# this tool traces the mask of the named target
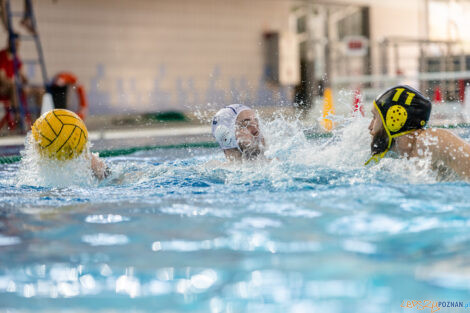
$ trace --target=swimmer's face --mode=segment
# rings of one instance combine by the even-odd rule
[[[384,130],[383,124],[380,117],[379,113],[375,106],[373,104],[371,112],[373,117],[372,118],[371,122],[368,128],[370,132],[370,134],[373,138],[375,136]]]
[[[237,141],[242,152],[249,158],[253,158],[258,156],[264,149],[264,139],[260,131],[258,118],[253,110],[245,110],[240,113],[237,118],[236,123],[236,129],[235,133]]]
[[[371,111],[373,117],[370,124],[368,128],[371,136],[372,136],[371,145],[371,151],[372,155],[384,152],[388,148],[389,138],[386,131],[384,127],[379,113],[374,104]]]

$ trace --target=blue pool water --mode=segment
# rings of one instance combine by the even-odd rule
[[[401,307],[404,300],[422,300],[470,302],[470,184],[457,180],[441,180],[426,167],[426,162],[386,158],[378,165],[366,168],[363,164],[368,155],[367,120],[353,120],[331,138],[307,140],[297,124],[277,119],[264,125],[271,162],[230,165],[222,165],[223,155],[216,149],[162,149],[106,159],[113,173],[106,181],[98,182],[77,163],[65,168],[36,164],[37,160],[26,151],[23,163],[0,165],[0,312],[306,312],[414,312],[418,310]],[[460,312],[465,309],[440,308],[440,312]],[[468,140],[469,136],[465,130],[457,130]]]

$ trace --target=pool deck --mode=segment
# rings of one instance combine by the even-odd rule
[[[86,120],[86,122],[93,151],[98,151],[127,148],[131,147],[154,146],[165,146],[196,143],[207,142],[215,142],[211,135],[210,118],[215,112],[204,112],[204,117],[199,116],[189,113],[186,114],[188,120],[171,122],[151,121],[147,120],[141,115],[90,116]],[[25,135],[12,135],[4,134],[0,136],[0,156],[7,156],[18,155],[24,146]],[[256,109],[261,116],[271,116],[274,111],[279,112],[287,116],[292,116],[293,112],[292,107],[265,107]],[[201,122],[202,117],[207,122]]]
[[[173,125],[171,124],[166,127],[139,127],[120,129],[110,129],[89,131],[89,137],[92,144],[92,150],[98,150],[120,149],[129,147],[148,146],[160,146],[200,142],[208,142],[213,141],[210,132],[210,127],[201,125]],[[25,135],[17,135],[0,138],[0,155],[17,155],[24,145]]]
[[[168,122],[150,121],[146,121],[137,115],[105,116],[91,116],[86,120],[92,151],[100,151],[118,149],[124,149],[132,147],[159,146],[166,146],[199,143],[215,143],[211,133],[210,122],[202,123],[198,117],[188,114],[189,118],[185,122],[178,121]],[[24,146],[25,135],[4,135],[0,137],[0,156],[11,156],[18,155]],[[294,116],[295,112],[292,108],[285,108],[274,107],[268,108],[256,109],[261,116],[272,116],[274,111],[282,113],[283,116]],[[457,120],[453,119],[447,120],[442,118],[431,121],[430,125],[455,125]],[[309,126],[314,126],[315,119],[307,116],[306,120],[310,120]],[[205,119],[213,114],[208,113]]]

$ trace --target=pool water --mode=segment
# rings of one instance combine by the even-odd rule
[[[429,170],[425,161],[385,158],[377,166],[363,167],[369,152],[368,120],[360,118],[348,121],[329,138],[307,140],[298,122],[279,118],[262,123],[269,147],[266,155],[273,161],[226,165],[219,149],[161,149],[105,159],[112,171],[112,176],[101,182],[95,180],[80,160],[68,167],[41,164],[27,148],[22,163],[0,165],[0,312],[336,312],[412,312],[418,309],[402,308],[404,301],[421,300],[470,302],[470,196],[468,183],[453,179],[442,180]],[[440,312],[460,312],[465,309],[441,307]],[[466,140],[470,137],[466,129],[457,130]]]

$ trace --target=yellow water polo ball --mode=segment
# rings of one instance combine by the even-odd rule
[[[42,155],[52,159],[63,160],[71,159],[80,155],[83,151],[86,145],[88,137],[88,133],[85,124],[78,115],[71,111],[63,109],[55,109],[45,113],[35,121],[32,127],[32,134],[35,141],[38,145]]]
[[[404,125],[406,123],[407,117],[407,112],[403,106],[399,105],[392,105],[387,112],[386,117],[386,125],[388,129],[392,132],[396,132],[400,130]]]

